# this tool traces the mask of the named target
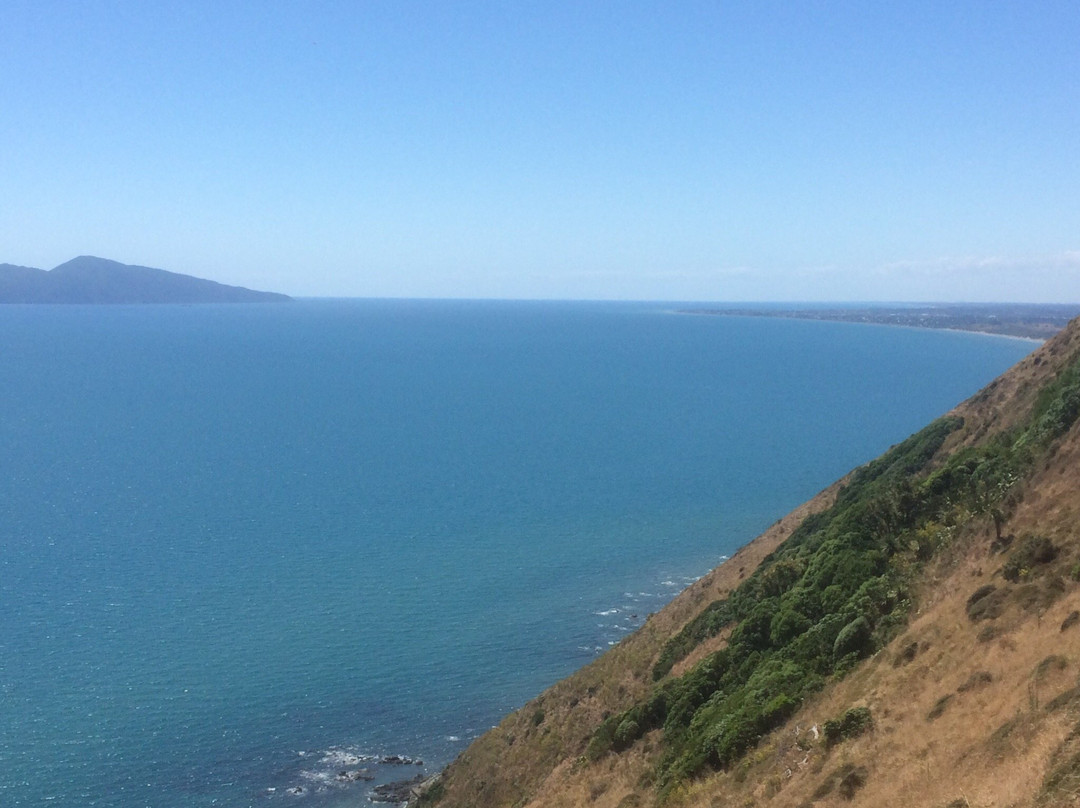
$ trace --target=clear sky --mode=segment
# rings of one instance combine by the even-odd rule
[[[0,18],[0,261],[47,268],[84,253],[298,295],[651,299],[656,300],[965,300],[1080,301],[1080,2],[1070,1],[715,2],[413,2],[409,0],[202,2],[5,0]]]

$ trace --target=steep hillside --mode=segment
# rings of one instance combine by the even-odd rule
[[[1080,803],[1080,319],[970,400],[790,514],[688,590],[605,656],[542,694],[471,745],[419,802],[444,806],[598,806],[806,806],[810,805],[1047,806]]]

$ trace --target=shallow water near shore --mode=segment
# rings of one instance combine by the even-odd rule
[[[157,307],[2,307],[0,314],[0,803],[6,806],[333,806],[361,801],[373,784],[436,771],[499,718],[619,640],[695,578],[816,491],[958,403],[1033,349],[1030,343],[967,334],[771,319],[673,316],[670,304],[638,304],[307,300],[288,305]],[[391,754],[423,759],[424,765],[379,762]]]

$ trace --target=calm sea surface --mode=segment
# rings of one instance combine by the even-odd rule
[[[802,500],[962,400],[1031,350],[1031,343],[963,334],[783,320],[672,315],[662,305],[402,301],[304,301],[289,305],[178,307],[0,307],[0,805],[69,807],[328,806],[361,801],[371,784],[341,784],[337,773],[367,768],[381,781],[436,770],[500,717],[606,649],[693,580]],[[382,764],[366,755],[423,757],[425,767]]]

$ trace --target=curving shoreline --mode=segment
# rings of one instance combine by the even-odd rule
[[[1026,340],[1040,344],[1057,333],[1074,317],[1080,315],[1080,304],[911,304],[854,307],[850,306],[812,306],[784,308],[746,307],[713,308],[709,307],[677,309],[675,313],[696,315],[758,317],[827,321],[955,331]]]

